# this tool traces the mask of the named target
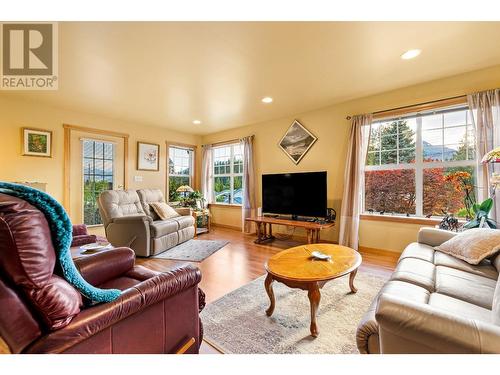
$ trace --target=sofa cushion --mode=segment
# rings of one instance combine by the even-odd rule
[[[150,224],[151,231],[151,235],[155,238],[158,238],[163,236],[166,235],[177,232],[179,228],[179,225],[177,221],[173,219],[169,219],[171,220],[164,220],[154,221],[154,222]]]
[[[493,297],[497,281],[474,274],[452,268],[441,266],[436,266],[436,279],[435,292],[462,300],[491,310],[493,301]]]
[[[46,284],[40,287],[31,289],[25,291],[30,298],[39,315],[49,330],[56,330],[64,327],[70,323],[73,318],[80,312],[80,307],[83,303],[81,294],[64,279],[56,275],[52,275]]]
[[[450,313],[454,315],[458,315],[470,319],[478,320],[490,323],[492,322],[492,314],[491,310],[479,306],[471,303],[438,293],[431,293],[428,304],[432,306]]]
[[[175,220],[178,224],[179,226],[179,230],[181,230],[189,227],[194,225],[194,218],[191,216],[179,216],[174,218],[171,220]]]
[[[477,265],[472,265],[462,260],[456,258],[450,255],[437,251],[436,250],[434,258],[434,264],[437,266],[443,266],[460,270],[495,280],[499,279],[498,278],[498,272],[494,266],[488,260],[484,260]]]
[[[453,256],[474,265],[479,264],[482,260],[495,254],[500,250],[500,230],[485,228],[475,228],[459,233],[454,237],[435,248],[435,249]]]
[[[394,280],[389,280],[382,288],[378,294],[387,294],[413,301],[413,302],[427,304],[431,293],[426,289],[414,284],[406,282]]]
[[[161,220],[168,220],[180,216],[178,212],[173,208],[168,205],[167,203],[163,202],[153,202],[149,204],[149,205]]]
[[[407,282],[424,288],[430,292],[434,292],[435,276],[435,264],[420,259],[412,258],[405,258],[400,261],[391,277],[391,280],[397,280]]]
[[[410,258],[414,258],[423,260],[429,262],[433,262],[435,250],[431,246],[415,242],[408,245],[401,255],[400,259]]]

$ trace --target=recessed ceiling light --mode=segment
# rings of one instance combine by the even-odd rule
[[[416,57],[421,54],[421,50],[419,49],[412,49],[405,52],[405,53],[401,55],[401,58],[406,60],[415,58]]]
[[[193,122],[192,123],[196,125],[200,125],[202,122],[199,120],[193,120]]]
[[[273,102],[273,98],[269,97],[265,97],[260,100],[264,103],[268,104]]]

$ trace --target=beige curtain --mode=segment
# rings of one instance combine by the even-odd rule
[[[203,197],[206,199],[206,203],[209,204],[214,202],[213,176],[213,149],[211,145],[202,145],[202,174],[201,178],[202,190]]]
[[[484,155],[496,147],[500,146],[500,89],[495,89],[474,93],[467,96],[469,106],[473,115],[473,122],[475,127],[477,156],[478,162],[478,169],[477,184],[479,188],[478,193],[478,201],[481,201],[492,195],[490,188],[490,179],[492,171],[500,173],[500,163],[485,165],[479,164]],[[497,221],[500,221],[500,203],[497,198],[494,208],[490,213],[490,217]]]
[[[246,233],[251,233],[253,226],[244,219],[255,216],[256,212],[256,192],[255,179],[256,173],[255,173],[254,150],[253,151],[254,135],[240,139],[240,143],[243,148],[243,179],[242,183],[243,189],[242,216],[242,230]]]
[[[344,188],[340,219],[340,226],[339,243],[357,250],[359,238],[358,234],[359,228],[359,218],[362,208],[362,194],[364,182],[364,169],[372,118],[372,114],[359,115],[352,118],[348,149],[345,168],[344,181]]]

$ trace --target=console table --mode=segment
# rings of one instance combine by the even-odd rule
[[[296,227],[305,229],[307,233],[307,240],[309,244],[315,243],[319,243],[320,239],[320,230],[335,226],[335,222],[329,222],[321,223],[287,219],[260,216],[253,218],[247,218],[246,221],[255,222],[257,229],[257,238],[254,242],[258,244],[268,241],[271,241],[275,239],[272,233],[272,225],[280,225]]]

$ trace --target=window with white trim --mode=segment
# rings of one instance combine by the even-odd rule
[[[442,216],[447,213],[462,217],[468,216],[467,205],[464,201],[466,188],[471,196],[475,196],[476,164],[475,139],[471,114],[467,107],[461,106],[382,120],[372,123],[365,168],[364,207],[365,212],[425,217]]]
[[[227,145],[213,147],[213,183],[215,203],[222,204],[234,204],[241,205],[243,197],[242,191],[243,173],[243,146],[238,143]]]
[[[180,197],[176,190],[183,185],[187,185],[192,187],[193,177],[193,170],[194,150],[191,148],[172,145],[168,147],[168,166],[169,202],[178,201]]]
[[[103,223],[99,212],[97,201],[100,194],[104,191],[113,189],[115,176],[114,170],[115,156],[115,144],[111,142],[86,139],[82,139],[83,185],[83,222],[87,225],[98,225]]]

